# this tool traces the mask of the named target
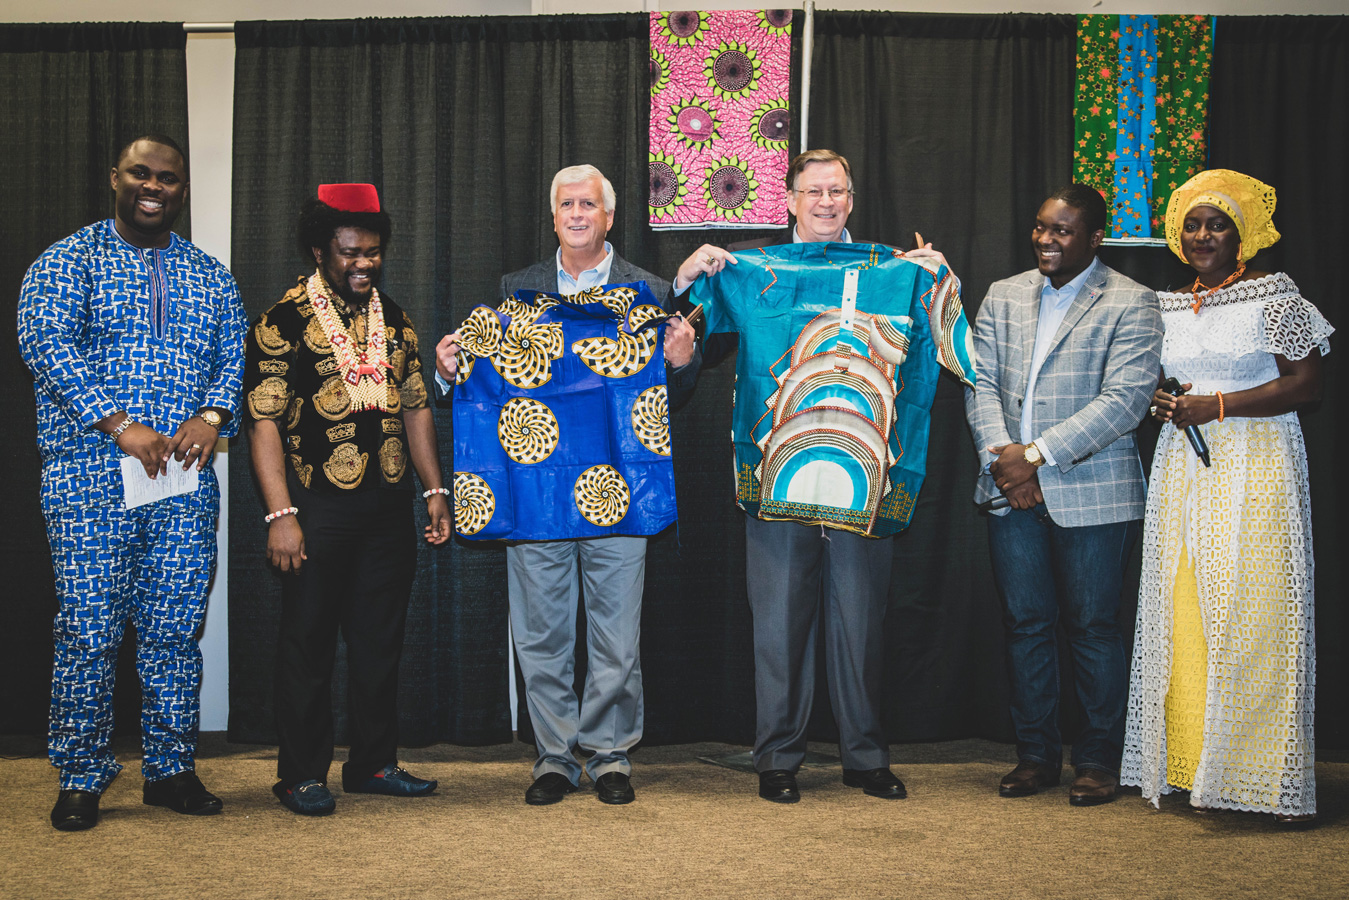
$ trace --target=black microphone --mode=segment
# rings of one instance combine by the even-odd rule
[[[1009,499],[1003,495],[999,495],[976,505],[978,513],[987,513],[993,510],[1002,509],[1010,505]]]
[[[1209,449],[1201,432],[1197,425],[1190,425],[1185,428],[1185,433],[1195,453],[1207,468],[1211,466]],[[1160,386],[1161,389],[1174,397],[1178,397],[1185,393],[1180,383],[1173,375],[1166,378]]]

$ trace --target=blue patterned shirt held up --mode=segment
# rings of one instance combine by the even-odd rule
[[[658,533],[677,519],[663,344],[664,310],[645,282],[597,286],[575,295],[520,290],[497,309],[477,306],[460,328],[461,350],[454,394],[455,473],[453,502],[458,534],[469,539],[547,540]]]
[[[736,253],[739,263],[713,277],[701,276],[692,287],[691,301],[705,306],[708,333],[739,332],[733,429],[738,504],[750,514],[764,520],[794,520],[882,538],[907,528],[925,475],[931,407],[942,367],[970,386],[975,382],[970,331],[960,303],[959,286],[949,270],[932,259],[905,259],[885,245],[854,243],[793,243]]]

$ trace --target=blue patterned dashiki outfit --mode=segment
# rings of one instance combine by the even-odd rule
[[[690,300],[705,307],[708,334],[735,330],[740,336],[733,427],[738,505],[756,518],[817,524],[875,537],[889,536],[907,527],[924,478],[931,409],[941,366],[972,387],[975,381],[970,334],[953,274],[931,259],[906,259],[884,244],[788,243],[737,253],[738,264],[694,283]]]
[[[458,534],[473,539],[549,540],[656,534],[674,522],[676,514],[663,338],[664,310],[645,282],[599,286],[574,295],[519,290],[498,309],[477,306],[460,328],[462,348],[454,393],[455,450],[454,503]]]
[[[169,437],[204,406],[230,411],[222,437],[237,431],[245,318],[233,278],[219,262],[175,234],[166,249],[139,249],[122,240],[111,219],[89,226],[50,247],[31,267],[23,281],[18,309],[18,338],[22,357],[33,372],[42,473],[41,500],[53,557],[59,608],[54,624],[55,653],[48,756],[61,773],[60,788],[102,793],[121,768],[110,749],[114,668],[128,616],[137,629],[137,666],[142,686],[143,775],[155,781],[193,768],[198,733],[201,654],[196,641],[215,564],[219,485],[210,465],[201,472],[198,491],[126,510],[120,471],[121,450],[94,424],[119,411]]]

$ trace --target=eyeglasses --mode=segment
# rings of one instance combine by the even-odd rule
[[[850,189],[838,188],[832,188],[826,191],[818,188],[812,188],[805,190],[799,190],[793,189],[793,192],[805,196],[812,202],[817,202],[823,199],[827,194],[830,199],[836,201],[840,201],[854,192]]]

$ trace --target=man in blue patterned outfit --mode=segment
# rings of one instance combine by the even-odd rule
[[[50,762],[60,770],[60,792],[50,820],[60,830],[81,830],[97,825],[99,798],[121,769],[110,749],[114,668],[128,617],[135,623],[142,704],[144,802],[187,814],[217,814],[223,805],[194,774],[202,662],[197,640],[215,562],[219,487],[210,463],[218,438],[234,434],[243,363],[244,315],[233,278],[221,264],[169,230],[182,208],[188,186],[185,157],[171,138],[147,135],[125,146],[111,172],[116,218],[88,226],[49,248],[26,273],[17,310],[20,353],[34,375],[42,477],[41,500],[53,557],[59,606],[54,625],[55,656],[49,738]],[[198,489],[127,510],[121,462],[126,456],[137,460],[151,479],[172,467],[198,470]]]

